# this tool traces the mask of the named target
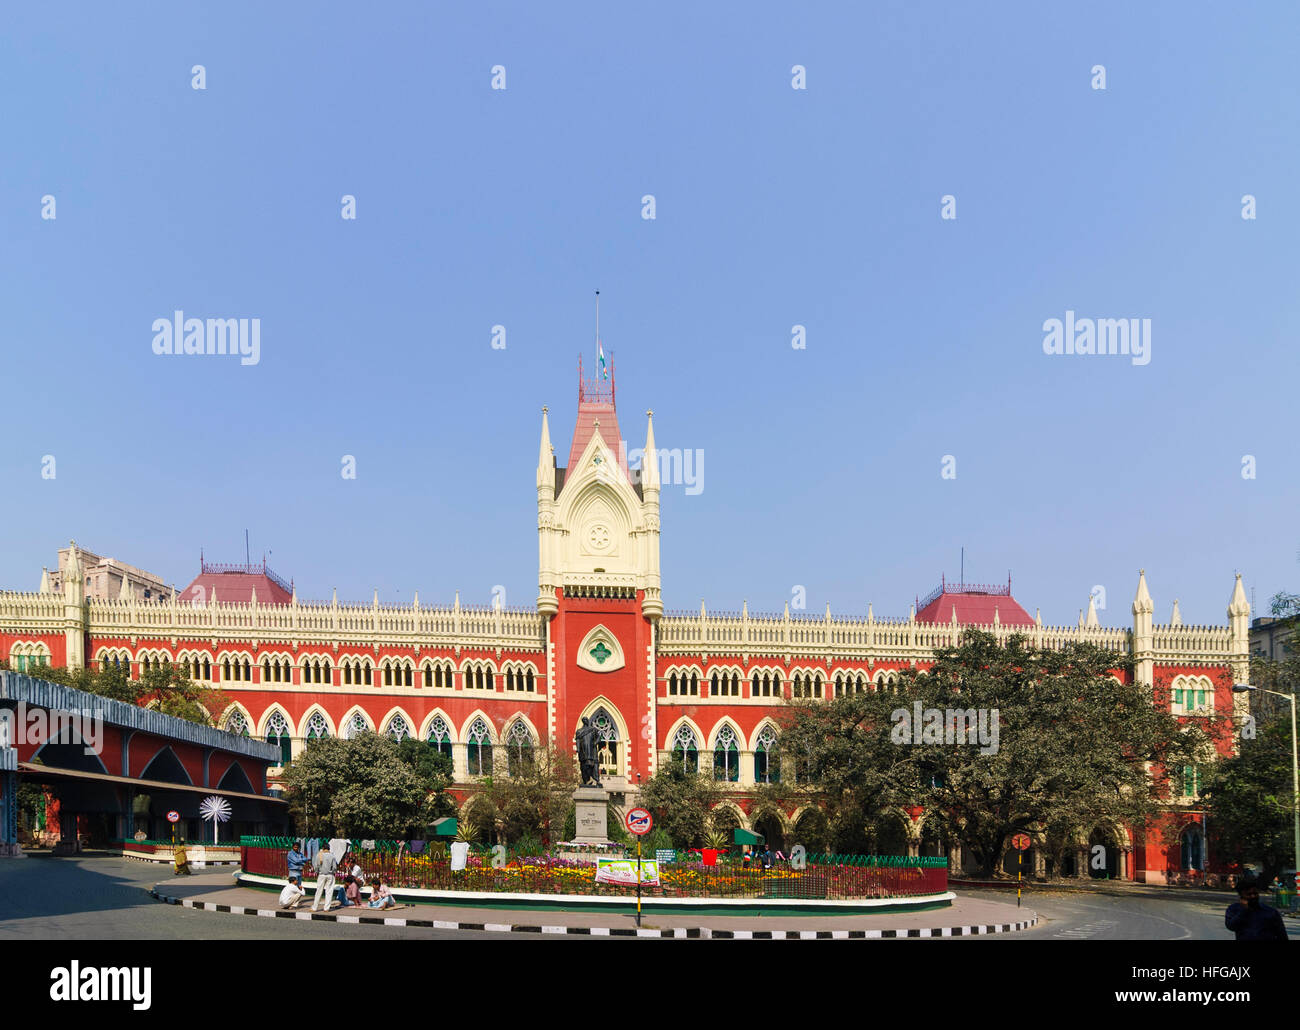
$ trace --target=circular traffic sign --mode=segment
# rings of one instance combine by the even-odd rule
[[[625,817],[625,824],[628,831],[636,836],[642,836],[650,832],[653,824],[651,813],[643,808],[635,808],[628,811]]]
[[[167,821],[174,824],[180,821],[180,816],[179,812],[172,810],[167,813]]]
[[[1031,839],[1027,834],[1021,833],[1016,833],[1012,839],[1012,844],[1015,849],[1022,851],[1029,849],[1031,845]]]

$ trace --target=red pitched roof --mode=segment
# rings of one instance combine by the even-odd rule
[[[627,466],[627,448],[623,441],[618,423],[615,404],[615,388],[611,355],[609,379],[583,379],[581,358],[579,362],[579,397],[578,414],[566,468],[570,473],[574,472],[583,453],[597,431],[595,423],[599,422],[599,433],[602,439],[611,450],[624,474],[630,479]]]
[[[179,596],[182,601],[205,604],[215,595],[218,602],[234,602],[249,603],[255,590],[259,604],[289,604],[292,600],[292,585],[288,584],[265,565],[223,565],[201,562],[201,571]]]
[[[623,444],[616,413],[613,403],[581,401],[579,407],[567,468],[575,470],[583,453],[596,432],[595,422],[599,421],[599,432],[602,439],[612,450],[622,469],[626,474],[626,448]]]
[[[949,584],[942,582],[940,588],[928,595],[919,607],[916,616],[917,622],[938,623],[951,623],[955,607],[957,622],[964,625],[987,625],[993,623],[995,610],[1001,625],[1032,627],[1036,622],[1010,594],[1010,582],[1004,587]]]

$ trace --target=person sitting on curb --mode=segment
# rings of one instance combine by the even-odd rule
[[[295,909],[305,896],[297,877],[290,877],[287,884],[280,894],[279,903],[282,909]]]
[[[1287,940],[1288,936],[1280,913],[1276,908],[1260,903],[1258,881],[1252,876],[1246,876],[1239,881],[1236,888],[1240,900],[1228,907],[1225,917],[1225,927],[1235,932],[1236,940]]]
[[[395,906],[395,901],[383,879],[379,878],[376,882],[376,886],[372,890],[368,907],[378,909],[390,908]]]
[[[361,883],[357,878],[350,875],[346,877],[346,886],[344,892],[343,907],[360,907],[362,903],[360,891]]]

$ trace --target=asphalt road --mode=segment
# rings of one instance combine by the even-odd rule
[[[104,940],[127,939],[167,940],[358,939],[431,939],[502,938],[499,933],[335,924],[317,921],[275,920],[223,913],[196,911],[158,902],[146,890],[171,878],[171,867],[106,856],[58,857],[38,856],[15,860],[0,860],[0,942],[14,940]]]
[[[107,856],[64,858],[40,857],[0,861],[0,940],[214,939],[221,940],[366,938],[383,939],[502,939],[499,933],[333,924],[313,921],[268,920],[239,915],[196,911],[159,903],[147,894],[147,889],[170,878],[170,867]],[[986,941],[1035,940],[1227,940],[1233,937],[1223,926],[1224,909],[1233,899],[1231,894],[1112,888],[1062,891],[1036,887],[1026,894],[1025,905],[1040,913],[1040,926],[1019,933],[960,939]],[[961,893],[1003,902],[1014,901],[1014,892],[978,890]],[[1300,937],[1300,923],[1287,920],[1293,937]],[[538,935],[518,934],[514,937],[538,940]]]
[[[1012,936],[1019,939],[1050,940],[1234,940],[1234,935],[1224,927],[1225,910],[1236,899],[1232,891],[1212,892],[1139,887],[1055,890],[1034,886],[1025,892],[1023,904],[1039,913],[1040,925]],[[962,895],[1014,902],[1014,890],[962,890]],[[1288,919],[1288,934],[1300,938],[1300,923]],[[1006,938],[994,936],[976,939],[993,941]]]

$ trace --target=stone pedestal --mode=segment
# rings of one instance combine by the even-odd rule
[[[575,790],[573,797],[575,804],[575,831],[574,842],[584,844],[608,844],[607,823],[607,811],[608,795],[606,789],[588,786]]]

